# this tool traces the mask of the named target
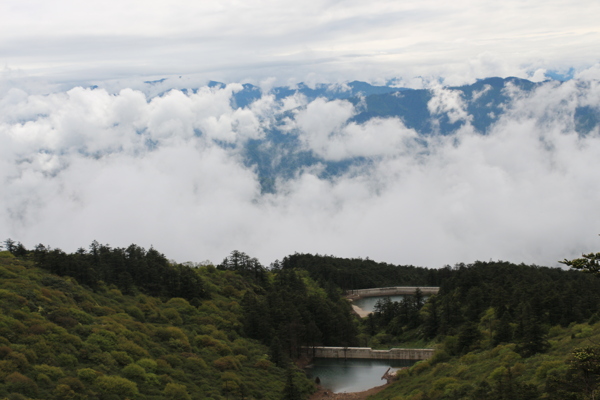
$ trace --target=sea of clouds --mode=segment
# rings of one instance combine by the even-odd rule
[[[584,136],[576,132],[573,117],[577,107],[600,108],[600,82],[584,77],[563,83],[547,82],[530,94],[508,88],[511,99],[503,115],[484,136],[472,128],[465,103],[458,93],[435,84],[429,87],[435,95],[428,105],[432,114],[465,124],[450,136],[421,136],[397,118],[372,119],[364,123],[351,122],[359,106],[344,100],[310,100],[298,95],[279,100],[267,93],[247,108],[232,108],[231,94],[242,89],[241,84],[199,89],[196,93],[173,90],[158,96],[128,88],[113,92],[79,87],[43,95],[16,88],[4,90],[0,98],[0,238],[13,238],[30,248],[41,242],[71,252],[96,240],[119,248],[133,243],[157,249],[178,262],[209,260],[217,263],[235,248],[268,263],[298,251],[349,257],[368,257],[379,261],[435,267],[462,262],[494,259],[547,265],[600,248],[600,134],[597,128]],[[241,151],[248,140],[261,138],[276,124],[287,134],[298,136],[301,147],[325,162],[365,157],[366,161],[335,177],[322,177],[319,164],[299,170],[292,179],[277,180],[275,193],[262,193],[256,169],[245,164]]]

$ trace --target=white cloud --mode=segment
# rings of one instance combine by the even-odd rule
[[[72,251],[95,240],[121,247],[133,242],[165,252],[167,256],[181,261],[210,259],[216,262],[236,248],[258,257],[266,263],[297,251],[363,257],[396,263],[409,263],[434,267],[479,259],[504,259],[512,261],[553,265],[559,260],[597,249],[600,193],[600,132],[578,135],[574,130],[573,115],[577,106],[600,108],[600,88],[597,81],[573,81],[562,84],[545,83],[533,95],[507,91],[515,100],[486,136],[473,133],[468,124],[455,135],[419,137],[396,119],[374,119],[362,124],[349,122],[356,111],[350,102],[318,99],[307,104],[303,97],[292,97],[280,102],[268,94],[245,109],[232,110],[229,99],[239,85],[218,89],[201,88],[195,95],[173,91],[150,100],[140,91],[125,89],[113,95],[104,90],[75,89],[48,95],[37,95],[18,90],[7,91],[0,100],[0,237],[11,237],[31,247],[40,242]],[[331,179],[320,178],[318,165],[279,185],[276,194],[261,194],[257,173],[243,164],[238,148],[247,138],[258,138],[283,110],[293,111],[287,125],[296,130],[306,147],[327,161],[366,156],[368,162]],[[430,110],[453,115],[458,120],[470,120],[461,99],[453,92],[438,87]]]
[[[433,115],[446,115],[452,124],[459,121],[470,122],[472,118],[466,111],[466,105],[462,98],[462,94],[460,91],[447,89],[438,84],[436,84],[431,86],[432,97],[427,105],[429,112]]]
[[[535,71],[528,79],[533,82],[542,82],[548,79],[546,76],[546,69],[542,68],[540,68],[536,70]]]
[[[307,105],[306,108],[296,111],[294,120],[289,120],[293,124],[287,129],[296,128],[302,133],[301,138],[308,147],[320,155],[326,153],[330,142],[330,138],[336,135],[345,125],[348,119],[352,117],[355,113],[354,106],[348,101],[340,100],[328,101],[323,98],[318,98]]]
[[[591,80],[600,80],[600,63],[595,63],[594,65],[575,74],[575,78],[586,81]]]
[[[492,89],[491,85],[486,84],[480,91],[474,91],[472,94],[472,101],[475,102],[482,96],[488,92]]]
[[[407,152],[412,152],[415,147],[420,147],[415,143],[418,135],[414,130],[406,128],[402,121],[396,118],[383,119],[373,118],[361,124],[349,121],[356,113],[354,106],[348,101],[342,100],[326,101],[325,99],[319,98],[310,103],[307,107],[296,111],[295,120],[288,120],[287,130],[297,128],[300,133],[299,137],[306,147],[324,160],[331,161],[338,161],[360,157],[375,157],[391,155]]]

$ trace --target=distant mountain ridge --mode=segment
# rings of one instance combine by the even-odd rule
[[[346,122],[362,124],[373,119],[399,118],[406,127],[424,137],[435,135],[451,135],[466,124],[466,119],[453,119],[448,112],[432,112],[429,104],[435,95],[435,89],[413,89],[390,86],[377,86],[364,82],[355,81],[344,84],[318,84],[312,87],[300,82],[296,87],[275,87],[268,91],[278,101],[294,95],[303,95],[308,103],[320,98],[327,101],[344,100],[353,104],[357,113]],[[319,164],[321,168],[320,177],[334,177],[346,172],[350,167],[370,162],[367,157],[357,157],[334,161],[325,159],[304,146],[299,133],[284,129],[286,119],[293,118],[293,112],[287,111],[275,116],[275,122],[266,132],[262,139],[249,139],[241,145],[240,151],[247,166],[255,168],[258,174],[263,192],[276,192],[275,183],[277,179],[288,180],[304,168]],[[544,84],[514,77],[503,78],[490,77],[468,85],[442,88],[454,92],[465,111],[469,122],[476,132],[486,136],[491,126],[511,107],[512,99],[509,92],[517,90],[527,95]],[[588,106],[583,106],[576,109],[573,123],[576,131],[581,135],[586,135],[600,124],[600,111]],[[264,95],[260,87],[245,82],[242,90],[234,91],[231,98],[231,106],[236,109],[248,107]],[[225,83],[210,81],[208,87],[225,88]]]
[[[304,95],[309,102],[319,98],[330,100],[347,100],[356,105],[364,103],[365,108],[351,120],[359,124],[375,117],[384,118],[399,117],[408,128],[414,129],[421,134],[429,134],[438,133],[444,135],[450,134],[462,125],[462,123],[451,123],[447,118],[434,128],[430,120],[432,116],[427,106],[432,97],[432,89],[416,89],[388,86],[376,86],[362,81],[355,81],[345,84],[318,84],[313,88],[301,82],[295,87],[276,87],[269,90],[279,100],[298,94]],[[540,86],[542,82],[537,83],[522,78],[510,77],[504,78],[492,77],[479,80],[473,84],[460,86],[447,86],[446,89],[459,92],[467,107],[468,114],[472,117],[472,126],[481,133],[487,133],[487,129],[503,114],[511,98],[504,91],[508,84],[519,90],[528,93]],[[233,108],[244,108],[261,98],[264,93],[259,86],[245,83],[242,90],[232,94],[232,104]],[[575,125],[578,132],[584,135],[600,123],[600,114],[589,107],[581,107],[577,109]],[[226,84],[210,80],[208,87],[224,88]],[[163,82],[159,80],[146,83]]]
[[[352,119],[356,122],[361,123],[375,117],[385,118],[390,117],[396,117],[401,118],[408,128],[412,128],[423,134],[433,133],[433,128],[428,120],[431,116],[427,106],[432,97],[432,91],[428,89],[415,89],[386,86],[375,86],[365,82],[354,81],[344,85],[317,84],[314,89],[301,82],[295,88],[285,87],[275,87],[270,91],[279,100],[298,94],[304,95],[309,102],[319,98],[324,98],[328,100],[347,100],[356,105],[363,101],[366,105],[365,109]],[[511,99],[502,91],[508,83],[522,91],[529,92],[541,84],[514,77],[502,78],[494,77],[479,80],[474,84],[447,88],[451,90],[461,92],[461,96],[468,106],[467,110],[473,117],[473,125],[480,133],[485,133],[490,124],[496,121],[503,112],[503,106]],[[253,101],[258,100],[263,94],[260,87],[245,83],[243,90],[233,93],[232,106],[238,108],[248,107]],[[438,129],[440,134],[449,134],[461,125],[443,121]],[[208,87],[225,87],[224,83],[210,81]]]

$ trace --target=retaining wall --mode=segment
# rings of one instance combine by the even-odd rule
[[[405,295],[414,295],[417,288],[419,288],[423,295],[430,295],[437,294],[439,290],[439,287],[384,287],[382,288],[374,288],[364,289],[348,290],[347,295],[351,297],[373,297],[382,296]]]
[[[425,360],[431,358],[435,349],[409,349],[393,348],[389,350],[373,350],[372,348],[348,347],[320,347],[305,347],[304,350],[311,356],[317,358],[331,358],[354,359],[390,359],[413,360]]]

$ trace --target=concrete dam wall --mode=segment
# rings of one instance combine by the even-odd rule
[[[425,360],[433,357],[434,349],[409,349],[393,348],[389,350],[374,350],[370,348],[361,347],[305,347],[304,349],[308,355],[317,358],[359,359],[384,359],[407,360]]]
[[[433,295],[438,293],[440,287],[384,287],[382,288],[376,288],[362,289],[350,290],[346,292],[347,297],[353,298],[366,297],[372,297],[402,295],[414,295],[417,288],[419,288],[423,295]]]

